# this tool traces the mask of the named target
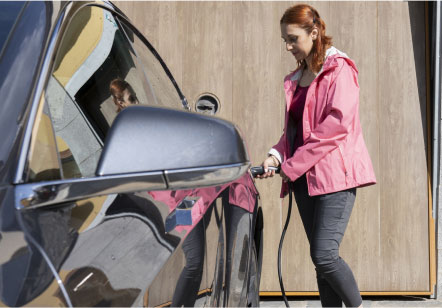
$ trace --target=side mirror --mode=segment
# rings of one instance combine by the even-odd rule
[[[235,126],[227,121],[212,117],[193,113],[162,108],[145,106],[132,106],[122,111],[115,120],[108,134],[96,172],[96,176],[133,175],[148,173],[161,174],[167,189],[181,189],[222,184],[235,180],[247,171],[250,164],[245,145]]]

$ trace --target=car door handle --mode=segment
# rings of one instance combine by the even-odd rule
[[[178,226],[190,226],[193,224],[192,217],[192,209],[200,197],[188,197],[190,196],[184,198],[176,208],[166,217],[165,226],[165,231],[170,232]]]

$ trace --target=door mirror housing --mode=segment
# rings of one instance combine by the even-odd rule
[[[250,164],[245,144],[237,129],[232,123],[218,118],[178,110],[146,106],[130,106],[118,114],[108,134],[97,168],[96,175],[100,176],[133,175],[145,173],[162,173],[164,182],[168,189],[182,189],[222,184],[235,180],[247,171]]]

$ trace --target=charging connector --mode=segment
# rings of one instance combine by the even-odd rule
[[[292,204],[292,192],[291,187],[289,182],[289,206],[286,220],[281,237],[279,245],[278,254],[278,273],[281,292],[286,307],[290,307],[285,293],[282,276],[281,265],[281,259],[283,243],[284,239],[289,223],[291,214]],[[264,174],[264,166],[259,166],[257,167],[253,167],[249,169],[253,177]],[[267,167],[271,170],[276,170],[274,171],[279,174],[280,168],[274,167]]]
[[[264,174],[264,167],[262,166],[259,166],[255,167],[251,167],[250,170],[253,177],[257,177],[255,176],[260,175]],[[268,170],[273,170],[277,173],[279,173],[280,168],[270,166],[269,165]]]

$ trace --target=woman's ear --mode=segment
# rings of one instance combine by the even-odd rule
[[[317,28],[315,27],[312,31],[310,35],[311,35],[313,41],[317,39],[319,32]]]

